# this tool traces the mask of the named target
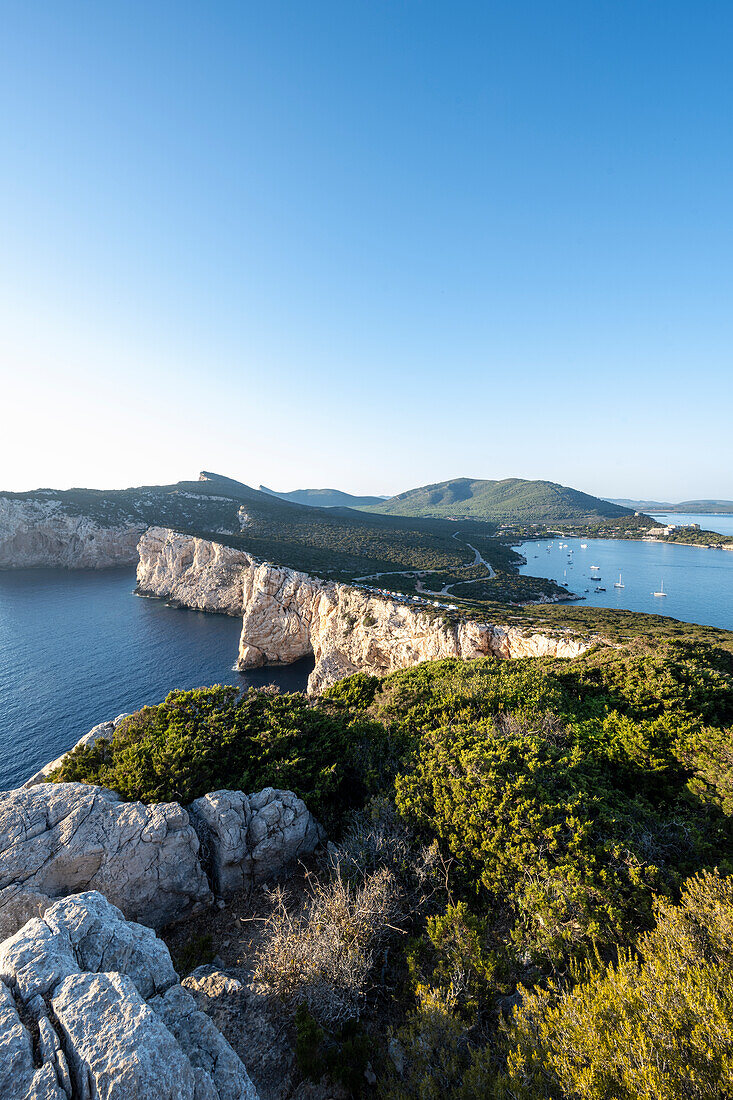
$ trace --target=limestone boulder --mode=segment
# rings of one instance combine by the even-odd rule
[[[69,975],[58,984],[51,999],[63,1046],[68,1052],[72,1080],[79,1100],[130,1096],[140,1100],[195,1100],[196,1082],[192,1065],[162,1019],[143,999],[131,979],[120,973],[111,972],[102,974],[81,973]]]
[[[189,808],[191,822],[201,841],[201,853],[215,893],[221,897],[227,898],[252,885],[278,877],[289,864],[312,851],[325,840],[325,832],[301,800],[293,792],[266,788],[255,794],[247,795],[240,791],[222,790],[212,792],[194,801]]]
[[[35,918],[0,945],[0,1096],[5,1100],[190,1100],[258,1100],[243,1063],[209,1017],[199,1009],[191,995],[181,988],[167,949],[151,929],[126,921],[122,912],[97,892],[86,892],[53,904],[42,918]],[[35,1045],[28,1026],[38,1028]]]
[[[157,928],[211,903],[210,887],[198,858],[199,842],[185,809],[177,803],[147,805],[122,802],[116,793],[84,783],[48,784],[6,792],[0,798],[0,925],[5,935],[19,927],[31,913],[40,914],[53,899],[90,889],[99,890],[131,919]]]
[[[200,1081],[201,1089],[209,1080],[215,1089],[210,1095],[224,1100],[256,1100],[255,1090],[242,1062],[211,1019],[199,1009],[193,996],[180,985],[174,985],[163,994],[156,997],[150,1002],[151,1006],[175,1038],[188,1059]],[[195,1099],[199,1100],[198,1090]]]

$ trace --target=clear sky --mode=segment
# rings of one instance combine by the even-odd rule
[[[603,496],[733,497],[733,9],[731,2],[618,0],[473,3],[385,0],[72,3],[5,0],[0,37],[0,488],[119,486],[194,478],[202,467],[279,489],[333,486],[356,492],[388,493],[455,476],[550,478]]]

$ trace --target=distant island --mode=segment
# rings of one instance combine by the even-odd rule
[[[611,503],[647,513],[726,514],[733,514],[733,501],[729,500],[712,499],[690,500],[677,503],[664,502],[649,500],[635,500],[624,498],[607,498]]]

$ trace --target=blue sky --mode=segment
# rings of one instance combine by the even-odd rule
[[[203,467],[276,488],[325,485],[384,494],[454,476],[551,478],[604,496],[733,497],[733,125],[733,7],[728,3],[576,2],[508,3],[352,2],[33,4],[5,2],[0,43],[0,367],[3,376],[0,487],[117,486],[190,478]]]

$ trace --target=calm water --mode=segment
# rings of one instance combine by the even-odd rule
[[[245,673],[233,672],[241,624],[236,618],[168,608],[162,601],[133,597],[134,571],[127,569],[98,572],[32,571],[0,572],[0,790],[16,785],[73,744],[94,725],[146,704],[160,702],[171,689],[225,683],[242,686],[275,683],[283,690],[303,690],[313,663],[309,659],[285,668],[264,668]]]
[[[527,565],[520,568],[522,574],[548,577],[560,584],[566,583],[571,591],[584,596],[589,605],[665,615],[685,621],[733,629],[733,552],[675,545],[616,540],[588,539],[585,551],[581,547],[582,539],[562,539],[568,549],[559,549],[559,540],[524,543],[516,548],[527,558]],[[606,592],[596,594],[594,576],[600,576]],[[663,581],[666,598],[655,598],[652,593],[658,590]],[[622,573],[623,590],[612,587]],[[590,565],[598,565],[601,569],[592,571]],[[569,560],[569,549],[573,549],[572,560]]]
[[[698,523],[701,529],[728,535],[733,535],[733,515],[711,514],[654,513],[653,518],[665,524],[674,524],[683,525],[691,523]]]

